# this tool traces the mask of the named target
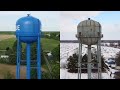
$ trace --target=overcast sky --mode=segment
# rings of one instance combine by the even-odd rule
[[[27,14],[31,14],[31,16],[33,16],[37,18],[41,21],[42,25],[42,31],[60,31],[59,28],[59,11],[0,11],[0,31],[15,31],[16,29],[15,30],[16,26],[15,25],[17,20],[22,17],[27,16]]]
[[[120,11],[62,11],[60,14],[60,39],[63,40],[76,40],[77,38],[76,39],[75,35],[77,32],[77,27],[78,23],[79,23],[83,20],[85,20],[89,18],[90,18],[96,21],[100,22],[100,23],[102,27],[102,32],[104,36],[102,39],[105,40],[105,39],[108,40],[120,40]]]
[[[120,40],[120,11],[0,11],[0,31],[15,31],[16,26],[15,25],[17,20],[20,18],[25,16],[29,13],[33,16],[39,19],[41,19],[40,20],[42,24],[42,31],[60,31],[60,39],[63,40],[76,40],[75,34],[77,33],[77,26],[82,20],[86,20],[86,19],[90,18],[96,21],[100,22],[100,23],[102,27],[102,32],[104,36],[102,39],[111,40]]]

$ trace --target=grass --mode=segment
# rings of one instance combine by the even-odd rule
[[[2,39],[0,42],[0,50],[5,50],[6,48],[7,47],[13,48],[12,47],[13,45],[16,40],[16,38],[14,37],[9,38],[11,37],[7,38],[9,39]],[[22,42],[23,48],[25,48],[25,44],[23,43]],[[2,36],[2,35],[1,34],[1,36]]]
[[[60,31],[44,31],[41,33],[48,34],[53,33],[60,34]]]
[[[10,38],[12,38],[16,36],[14,35],[0,35],[0,41],[3,40]]]
[[[15,33],[15,31],[0,31],[0,35],[6,35],[4,34],[9,35],[14,35]]]
[[[54,49],[56,46],[57,48],[57,46],[60,42],[56,40],[44,38],[42,38],[41,43],[42,43],[42,47],[44,51],[50,51]]]
[[[15,31],[0,31],[0,35],[6,35],[4,34],[9,35],[15,35]],[[45,34],[50,33],[59,33],[57,34],[61,33],[58,31],[43,31],[41,32]]]
[[[14,38],[8,38],[10,39],[1,40],[0,43],[0,50],[5,50],[7,46],[8,47],[12,47],[16,39]]]
[[[41,41],[43,50],[48,51],[50,51],[56,47],[60,42],[56,40],[44,38],[42,38]],[[0,43],[0,50],[5,50],[7,46],[8,47],[12,48],[12,47],[16,39],[14,36],[14,38],[10,38],[1,40]],[[25,45],[25,44],[24,43],[24,45]],[[23,47],[24,47],[24,46],[23,45]]]

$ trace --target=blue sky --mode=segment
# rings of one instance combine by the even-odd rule
[[[61,33],[61,38],[59,39],[64,40],[76,40],[76,39],[75,35],[77,31],[77,27],[78,23],[79,23],[83,20],[85,20],[89,17],[94,20],[100,22],[100,23],[102,26],[102,34],[105,36],[101,39],[106,40],[104,39],[109,40],[120,40],[120,11],[65,11],[67,12],[63,11],[65,12],[61,12],[61,30],[60,35]]]
[[[15,27],[16,27],[15,25],[17,20],[20,18],[26,16],[29,12],[31,15],[32,16],[33,16],[37,18],[41,21],[42,25],[42,31],[60,31],[59,28],[59,15],[60,15],[58,11],[54,12],[56,11],[0,11],[0,31],[15,31]]]

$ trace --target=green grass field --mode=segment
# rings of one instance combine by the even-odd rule
[[[57,46],[60,42],[56,40],[44,38],[42,38],[41,41],[43,49],[44,50],[50,51]],[[7,48],[5,47],[10,47],[10,49],[13,45],[16,39],[17,38],[8,38],[10,39],[1,40],[0,43],[0,50],[5,50]]]
[[[0,35],[6,35],[4,34],[9,35],[15,35],[15,31],[0,31]],[[50,33],[59,33],[57,34],[61,33],[58,31],[43,31],[41,32],[45,34]]]
[[[15,35],[15,31],[0,31],[0,35]]]
[[[8,38],[10,39],[1,40],[0,43],[0,50],[5,50],[7,46],[8,47],[12,47],[16,39],[14,38]]]
[[[54,49],[56,46],[57,48],[57,46],[60,42],[56,40],[43,38],[41,40],[43,50],[46,51],[50,51]]]
[[[59,34],[61,32],[57,31],[43,31],[42,33],[46,34],[53,33]]]

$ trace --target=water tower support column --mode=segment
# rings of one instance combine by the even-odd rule
[[[101,67],[102,69],[101,64],[101,39],[99,39],[98,42],[97,49],[97,53],[98,65],[98,79],[99,79],[103,78],[101,76]]]
[[[41,59],[40,56],[41,58],[41,54],[40,41],[40,36],[38,36],[37,51],[37,75],[38,79],[41,79]]]
[[[31,57],[30,48],[30,44],[27,44],[27,55],[26,53],[27,61],[27,79],[30,79],[30,55]]]
[[[21,53],[21,43],[19,39],[19,35],[18,37],[17,44],[17,66],[16,75],[16,79],[20,79],[20,65]]]
[[[79,40],[79,51],[78,64],[78,79],[81,79],[81,61],[82,57],[81,59],[82,53],[82,43],[80,42],[80,38]]]
[[[88,73],[88,79],[91,79],[91,45],[88,45],[88,71],[87,69]]]

